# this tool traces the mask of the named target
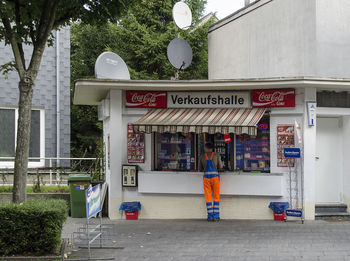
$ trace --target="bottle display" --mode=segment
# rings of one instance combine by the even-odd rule
[[[259,132],[257,137],[245,135],[237,135],[236,142],[236,163],[237,169],[249,172],[251,171],[270,172],[270,144],[268,134],[267,132]]]
[[[223,165],[223,169],[226,170],[232,170],[234,169],[233,158],[233,148],[232,143],[225,143],[224,136],[223,134],[210,134],[204,133],[199,135],[198,136],[198,157],[204,153],[204,147],[205,143],[209,142],[213,143],[214,147],[214,152],[218,153],[221,157],[221,158]],[[231,134],[232,136],[233,138],[233,134]]]

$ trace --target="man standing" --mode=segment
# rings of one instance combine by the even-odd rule
[[[222,169],[223,165],[219,154],[213,152],[213,144],[209,142],[205,144],[204,150],[205,154],[200,157],[199,166],[199,170],[204,172],[203,182],[204,186],[204,191],[207,209],[208,217],[208,221],[219,221],[220,219],[219,207],[220,203],[220,180],[218,171]],[[212,196],[215,199],[212,205]]]

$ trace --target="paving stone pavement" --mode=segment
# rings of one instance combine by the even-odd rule
[[[197,260],[204,261],[208,260],[212,261],[237,260],[257,261],[312,260],[326,261],[335,260],[350,261],[350,222],[307,221],[303,224],[293,221],[285,222],[249,220],[223,220],[218,223],[209,223],[203,220],[142,220],[130,221],[126,220],[112,221],[104,218],[103,223],[111,225],[110,234],[113,234],[112,238],[106,241],[105,245],[121,246],[125,249],[93,249],[93,258],[102,257],[115,257],[115,260],[130,261],[148,260],[153,261],[165,261],[169,260],[176,261],[192,261]],[[77,230],[86,219],[70,219],[64,225],[63,237],[72,238],[72,232]],[[87,249],[72,249],[69,258],[87,258]]]

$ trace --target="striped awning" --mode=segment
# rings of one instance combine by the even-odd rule
[[[220,133],[226,134],[230,133],[256,135],[257,131],[257,125],[265,112],[265,108],[250,108],[248,109],[152,109],[140,119],[132,124],[135,132],[147,132],[145,133],[157,132],[162,133],[167,132],[174,133],[179,132],[186,133],[190,132],[201,133],[211,133],[209,134]]]

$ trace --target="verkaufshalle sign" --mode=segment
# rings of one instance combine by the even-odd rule
[[[167,107],[170,108],[247,108],[251,107],[250,92],[230,92],[226,91],[224,92],[168,92],[167,99]]]

